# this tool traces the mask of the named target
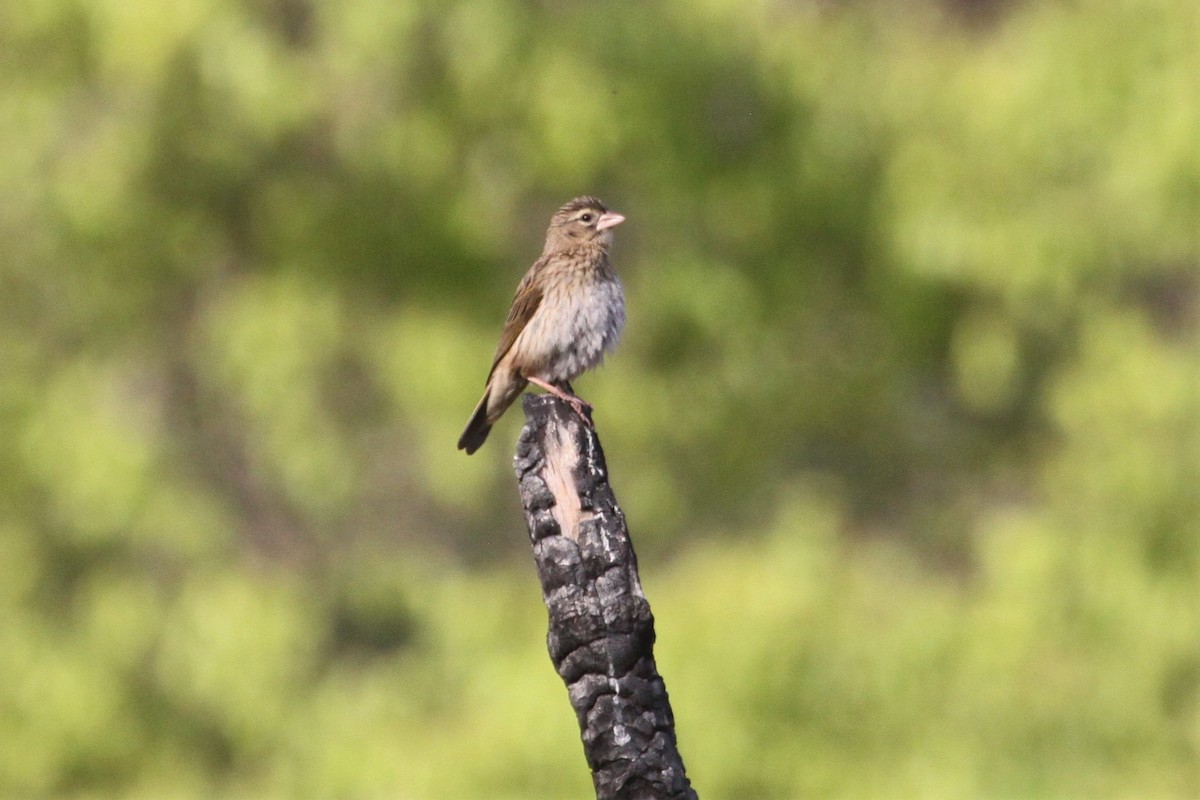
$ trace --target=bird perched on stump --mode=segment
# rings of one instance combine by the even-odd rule
[[[625,220],[623,215],[610,211],[596,197],[584,196],[569,201],[552,216],[542,254],[520,282],[499,341],[483,395],[458,442],[458,448],[472,454],[484,443],[493,425],[530,382],[566,401],[586,420],[585,410],[591,407],[574,393],[569,382],[599,363],[616,344],[626,319],[622,286],[608,259],[614,228]]]

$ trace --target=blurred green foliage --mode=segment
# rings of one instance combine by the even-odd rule
[[[543,649],[544,619],[508,466],[521,412],[510,413],[480,455],[466,459],[453,444],[477,397],[509,299],[555,206],[592,191],[626,214],[614,257],[626,282],[632,323],[611,365],[577,385],[592,402],[658,621],[660,655],[691,776],[703,797],[1198,797],[1200,792],[1200,14],[1192,0],[898,3],[658,2],[641,4],[264,0],[151,2],[46,0],[0,4],[0,628],[0,796],[82,798],[584,797],[591,791],[573,718]]]

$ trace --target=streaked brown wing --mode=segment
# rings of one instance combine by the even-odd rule
[[[488,376],[489,380],[501,358],[508,352],[539,306],[543,296],[541,289],[534,284],[533,276],[539,271],[540,261],[527,273],[519,284],[495,354],[492,366]]]

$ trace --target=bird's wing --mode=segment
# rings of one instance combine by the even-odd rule
[[[527,273],[518,286],[508,317],[504,326],[488,377],[489,381],[498,363],[511,348],[519,335],[533,316],[540,304],[543,296],[541,289],[536,285],[533,277],[538,271],[538,263]]]

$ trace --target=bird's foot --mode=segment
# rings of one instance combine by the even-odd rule
[[[569,391],[564,389],[557,385],[544,381],[539,378],[528,376],[527,378],[530,382],[567,403],[590,428],[593,424],[589,414],[593,409],[591,404]]]
[[[590,427],[594,424],[590,416],[593,407],[581,398],[575,395],[570,395],[562,398],[566,401],[583,421]]]

